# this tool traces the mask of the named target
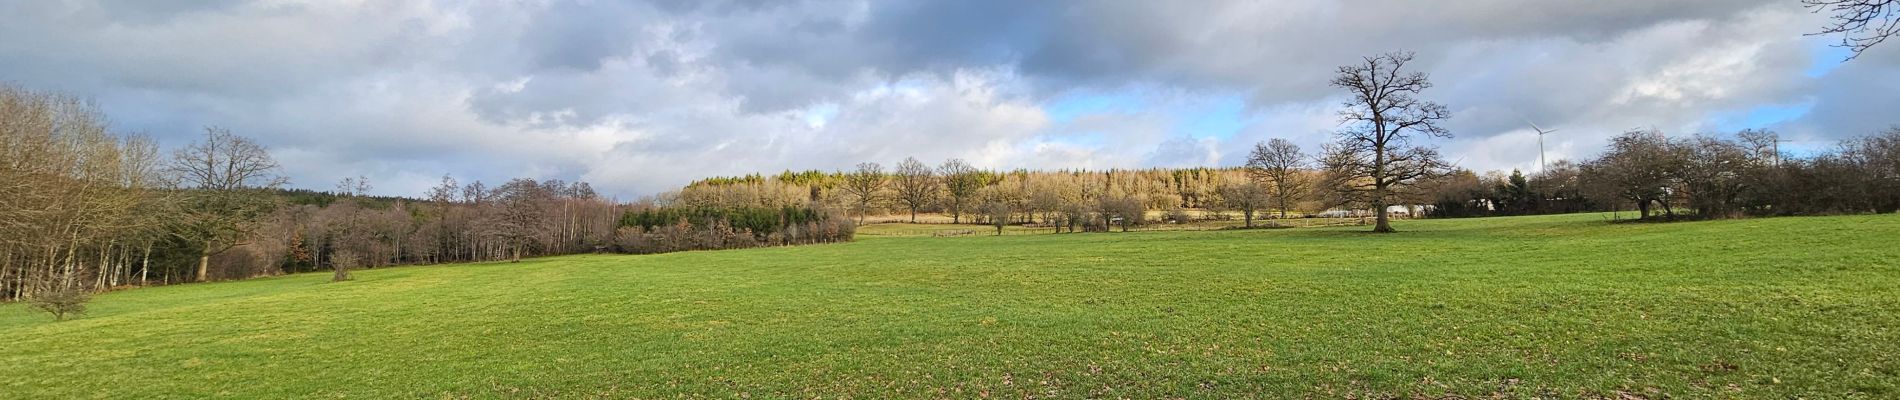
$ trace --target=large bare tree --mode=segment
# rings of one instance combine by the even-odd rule
[[[177,151],[168,169],[184,190],[181,197],[172,234],[194,245],[200,252],[195,276],[198,281],[207,281],[210,257],[233,247],[244,244],[258,227],[259,217],[269,212],[275,203],[266,191],[286,184],[286,179],[276,174],[278,166],[265,147],[222,128],[206,127],[204,140]]]
[[[916,223],[916,215],[920,209],[929,205],[937,196],[939,189],[939,183],[932,168],[924,164],[913,157],[908,157],[899,163],[895,171],[898,194],[898,200],[906,205],[910,213],[910,219],[912,223]]]
[[[547,187],[531,179],[517,178],[495,188],[496,210],[494,222],[495,233],[503,242],[512,262],[519,262],[526,247],[535,244],[537,239],[546,234],[548,230],[549,205],[554,197]]]
[[[1423,72],[1407,72],[1404,67],[1415,58],[1411,52],[1394,52],[1365,58],[1359,63],[1339,67],[1331,84],[1348,92],[1351,96],[1339,113],[1344,126],[1322,160],[1327,170],[1329,184],[1345,201],[1373,207],[1376,218],[1375,232],[1394,232],[1389,223],[1388,205],[1394,197],[1394,191],[1444,168],[1444,164],[1434,148],[1411,143],[1415,136],[1450,138],[1451,134],[1438,124],[1452,115],[1445,105],[1417,98],[1421,93],[1433,85]]]
[[[1299,146],[1285,139],[1275,138],[1267,142],[1257,144],[1248,159],[1246,166],[1254,182],[1265,184],[1272,201],[1277,208],[1282,219],[1286,218],[1292,203],[1304,197],[1309,185],[1303,175],[1309,164],[1308,157]]]
[[[864,217],[870,206],[876,202],[881,195],[888,182],[881,166],[874,162],[858,163],[856,170],[845,175],[845,180],[842,190],[854,197],[853,201],[860,214],[858,222],[861,226],[864,221]]]
[[[1609,146],[1598,159],[1584,165],[1584,174],[1590,177],[1594,191],[1605,197],[1614,197],[1630,201],[1637,206],[1640,218],[1647,218],[1651,216],[1652,205],[1661,205],[1668,216],[1673,217],[1674,211],[1670,206],[1675,178],[1673,171],[1677,171],[1684,162],[1680,153],[1672,151],[1669,141],[1657,130],[1631,130],[1613,138]]]
[[[953,223],[960,223],[961,214],[983,185],[982,177],[978,174],[976,169],[963,160],[954,158],[945,161],[938,169],[950,201],[949,208],[953,217]]]
[[[1836,46],[1851,50],[1853,54],[1846,59],[1851,61],[1867,50],[1891,37],[1900,36],[1900,0],[1801,0],[1810,11],[1818,13],[1823,12],[1831,13],[1829,23],[1819,31],[1809,35],[1827,35],[1840,34],[1841,42]]]

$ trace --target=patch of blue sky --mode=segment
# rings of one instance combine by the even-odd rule
[[[1138,112],[1147,107],[1142,94],[1135,91],[1117,91],[1115,92],[1079,92],[1060,96],[1045,106],[1045,110],[1055,123],[1068,123],[1084,115],[1093,114]]]
[[[1187,106],[1174,112],[1178,122],[1174,128],[1178,135],[1199,138],[1211,137],[1221,139],[1230,139],[1258,118],[1247,112],[1245,99],[1236,95],[1224,95],[1201,101],[1190,102]]]
[[[1042,107],[1056,127],[1042,136],[1048,142],[1087,147],[1105,146],[1109,141],[1108,132],[1076,130],[1076,120],[1092,115],[1115,114],[1133,115],[1142,114],[1159,117],[1168,122],[1166,137],[1178,137],[1230,139],[1260,118],[1248,110],[1245,96],[1234,94],[1193,94],[1158,92],[1148,88],[1135,87],[1108,91],[1079,91],[1054,98]]]
[[[1768,104],[1760,105],[1746,109],[1719,113],[1712,117],[1715,126],[1720,130],[1726,133],[1747,129],[1767,129],[1784,122],[1792,121],[1808,114],[1817,103],[1811,99],[1803,102],[1783,104]]]
[[[1849,49],[1835,46],[1836,42],[1816,39],[1810,41],[1812,48],[1811,54],[1813,58],[1810,62],[1809,67],[1804,70],[1804,75],[1811,78],[1816,78],[1826,75],[1844,65],[1844,60],[1853,54]]]

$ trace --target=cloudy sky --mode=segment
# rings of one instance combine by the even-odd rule
[[[912,155],[931,163],[956,156],[986,168],[1084,168],[1239,165],[1251,143],[1282,136],[1313,149],[1332,135],[1342,92],[1326,85],[1333,68],[1382,51],[1409,50],[1437,85],[1424,95],[1451,107],[1453,139],[1435,141],[1446,155],[1473,169],[1536,169],[1537,139],[1524,120],[1559,129],[1545,144],[1551,159],[1591,157],[1611,134],[1642,126],[1677,134],[1769,128],[1791,138],[1790,149],[1827,148],[1838,138],[1868,134],[1900,121],[1900,43],[1887,44],[1846,63],[1831,37],[1805,37],[1825,22],[1793,0],[1408,1],[1404,0],[1173,1],[566,1],[210,1],[0,0],[0,83],[75,94],[95,101],[122,131],[148,133],[169,147],[183,146],[208,125],[224,126],[268,145],[296,187],[326,189],[343,176],[368,175],[380,194],[416,195],[444,174],[493,182],[511,177],[578,179],[624,199],[667,190],[699,177],[792,169],[844,169],[864,160],[891,164]]]

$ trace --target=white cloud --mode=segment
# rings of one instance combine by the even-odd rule
[[[1522,120],[1564,129],[1545,143],[1552,159],[1592,156],[1609,136],[1628,128],[1652,126],[1683,133],[1713,129],[1764,105],[1813,104],[1813,113],[1770,125],[1819,142],[1891,125],[1900,73],[1900,46],[1877,48],[1853,63],[1810,77],[1825,38],[1803,37],[1821,23],[1795,3],[1775,0],[1606,1],[1528,5],[1510,0],[1428,3],[1399,0],[1175,3],[1139,2],[1080,5],[980,0],[941,2],[804,1],[618,2],[553,0],[515,3],[230,1],[195,3],[76,1],[0,3],[0,81],[94,97],[123,129],[145,131],[174,146],[192,139],[203,125],[222,125],[271,145],[298,186],[322,189],[343,176],[369,175],[383,194],[416,195],[443,173],[491,182],[513,177],[584,179],[620,197],[655,193],[703,176],[789,169],[843,169],[863,160],[892,164],[909,155],[931,162],[955,156],[991,168],[1092,168],[1239,164],[1252,143],[1283,136],[1314,151],[1336,126],[1337,90],[1325,84],[1334,66],[1385,50],[1412,49],[1438,85],[1425,95],[1453,108],[1455,139],[1436,142],[1468,168],[1535,168],[1535,141]],[[1180,128],[1200,108],[1234,96],[1247,100],[1237,133],[1209,135]],[[1047,109],[1077,94],[1136,97],[1138,104],[1055,118]]]

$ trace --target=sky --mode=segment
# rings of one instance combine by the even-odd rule
[[[268,146],[295,188],[329,189],[342,177],[369,176],[375,194],[417,196],[446,175],[492,183],[516,177],[587,181],[604,194],[626,199],[662,192],[706,176],[813,169],[842,170],[868,160],[890,166],[911,155],[933,165],[953,156],[990,169],[1123,168],[1240,165],[1255,142],[1284,137],[1313,151],[1333,137],[1345,93],[1327,83],[1336,68],[1385,51],[1412,51],[1415,68],[1436,83],[1420,97],[1449,106],[1452,138],[1427,140],[1463,168],[1536,171],[1539,145],[1527,122],[1558,131],[1545,137],[1545,155],[1552,160],[1591,158],[1615,133],[1653,127],[1671,135],[1769,129],[1782,133],[1789,151],[1811,152],[1900,123],[1900,42],[1874,48],[1848,63],[1836,37],[1808,36],[1826,21],[1794,0],[1481,0],[1426,2],[1404,0],[1164,1],[774,1],[754,0],[286,1],[0,0],[0,83],[77,95],[96,103],[119,131],[152,136],[169,149],[188,145],[208,126],[222,126]]]

